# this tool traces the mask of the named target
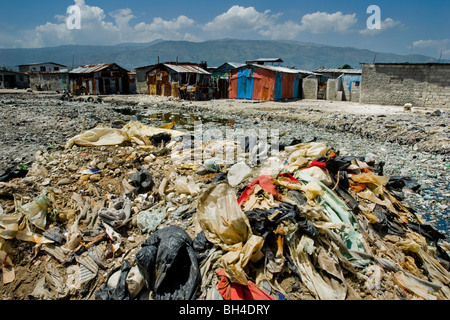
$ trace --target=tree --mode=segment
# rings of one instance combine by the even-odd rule
[[[352,67],[348,64],[346,64],[342,66],[343,67],[339,69],[352,69]]]
[[[9,68],[4,65],[3,67],[0,67],[0,71],[15,71],[11,68]]]

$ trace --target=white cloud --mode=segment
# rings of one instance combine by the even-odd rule
[[[261,30],[259,33],[264,36],[271,38],[273,40],[290,40],[295,39],[302,30],[302,27],[298,24],[292,21],[287,21],[283,23],[270,26],[268,29]]]
[[[307,14],[302,17],[300,30],[310,32],[314,34],[318,34],[332,32],[344,33],[350,30],[357,22],[356,14],[344,14],[340,11],[334,13],[318,12],[310,14]]]
[[[234,5],[228,11],[217,16],[211,21],[204,25],[202,29],[208,32],[214,32],[215,37],[219,33],[223,35],[234,36],[236,31],[243,32],[256,32],[265,37],[278,40],[285,39],[291,40],[296,38],[300,32],[307,32],[315,34],[331,32],[345,33],[349,31],[357,22],[356,14],[344,14],[340,12],[333,13],[319,12],[304,15],[300,21],[296,22],[291,20],[279,22],[279,18],[282,13],[272,14],[270,10],[262,12],[258,11],[253,7],[246,7]]]
[[[414,47],[423,48],[436,48],[440,49],[445,48],[450,46],[450,39],[445,39],[441,40],[420,40],[413,43]]]
[[[146,42],[158,39],[173,40],[193,40],[195,37],[191,33],[187,32],[188,28],[194,26],[195,21],[183,15],[182,15],[177,18],[170,20],[165,20],[159,17],[153,19],[153,22],[149,24],[142,22],[137,24],[134,28],[134,39],[138,42]]]
[[[262,12],[257,11],[254,7],[245,7],[234,5],[226,12],[216,17],[211,21],[207,23],[203,26],[203,30],[208,31],[238,30],[243,31],[255,31],[272,25],[274,20],[279,15],[271,15],[269,10]]]
[[[117,26],[120,28],[125,27],[129,27],[129,23],[132,19],[136,18],[132,13],[131,9],[127,8],[123,9],[119,9],[115,11],[110,13],[110,16],[114,18]]]
[[[438,57],[442,56],[443,58],[450,59],[450,39],[433,40],[429,39],[430,40],[418,40],[413,43],[414,52],[419,53],[416,51],[421,51],[425,54],[429,54]]]
[[[397,27],[400,23],[389,18],[383,20],[381,31],[375,30],[358,30],[355,26],[359,23],[355,13],[346,14],[339,11],[334,13],[322,12],[309,13],[299,17],[298,21],[281,19],[282,13],[274,13],[269,10],[259,11],[253,6],[246,7],[238,5],[234,5],[205,24],[200,24],[187,16],[181,15],[170,20],[166,20],[160,17],[155,17],[148,22],[138,21],[130,8],[123,8],[107,13],[100,7],[87,5],[84,0],[74,0],[74,4],[80,8],[81,14],[81,30],[68,30],[66,23],[69,14],[55,15],[55,22],[48,22],[28,31],[13,44],[17,47],[40,47],[70,44],[109,45],[127,42],[149,42],[157,39],[174,40],[202,41],[206,39],[225,37],[237,37],[241,36],[250,37],[257,36],[275,40],[293,40],[303,33],[312,35],[332,33],[337,34],[374,34]],[[0,46],[5,41],[0,38]]]
[[[194,25],[195,21],[181,14],[178,18],[168,21],[158,17],[153,19],[153,21],[150,25],[143,22],[140,23],[135,26],[135,30],[141,32],[156,32],[161,31],[165,32],[170,31],[177,31]]]
[[[165,20],[159,17],[154,18],[152,23],[139,22],[134,25],[130,22],[136,18],[133,14],[132,10],[128,8],[119,9],[107,14],[100,7],[87,5],[84,0],[74,0],[74,4],[79,6],[81,13],[81,30],[69,30],[66,24],[66,20],[70,14],[54,16],[57,23],[48,22],[33,29],[28,31],[24,37],[17,44],[22,47],[37,47],[54,46],[70,44],[110,45],[125,42],[148,42],[157,39],[174,40],[191,39],[195,39],[192,33],[184,29],[195,26],[195,21],[183,15],[171,20]]]
[[[400,21],[396,21],[390,18],[386,18],[385,20],[381,22],[381,28],[379,29],[371,29],[367,28],[360,31],[360,34],[365,35],[377,35],[381,33],[394,28],[395,27],[399,26],[403,26]]]

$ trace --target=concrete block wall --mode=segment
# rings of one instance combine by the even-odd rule
[[[356,86],[355,82],[354,84],[353,82],[351,85],[351,97],[350,101],[355,102],[360,102],[360,86]]]
[[[364,64],[362,70],[362,76],[360,96],[360,102],[363,103],[389,105],[402,105],[410,103],[417,107],[432,107],[441,108],[450,107],[450,64]]]
[[[303,98],[306,99],[310,99],[317,100],[318,98],[318,79],[314,78],[306,78],[302,80],[303,94]]]
[[[338,80],[336,79],[329,79],[327,82],[327,91],[326,100],[334,101],[336,100],[337,90]]]

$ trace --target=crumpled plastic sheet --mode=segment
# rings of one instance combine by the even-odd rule
[[[362,233],[360,231],[360,227],[352,212],[345,203],[338,196],[322,183],[313,177],[303,173],[302,171],[298,171],[293,175],[300,180],[309,183],[314,182],[320,187],[323,193],[319,198],[324,199],[320,203],[330,219],[332,223],[344,223],[345,228],[341,229],[340,234],[342,237],[344,242],[349,250],[360,251],[365,252],[364,241]]]
[[[125,196],[117,199],[112,199],[112,208],[108,208],[102,207],[98,212],[98,214],[101,219],[115,228],[119,227],[125,224],[131,216],[131,200]]]
[[[147,210],[140,212],[137,216],[137,226],[144,232],[150,233],[156,230],[157,228],[167,216],[167,211],[165,207],[161,207],[157,208],[152,208],[151,210]]]
[[[20,207],[19,211],[23,213],[31,223],[40,229],[45,230],[47,222],[47,215],[52,206],[51,200],[48,196],[48,189],[44,189],[39,197],[34,198],[32,202],[26,204]]]
[[[227,275],[232,282],[248,285],[247,277],[243,269],[251,259],[261,258],[260,251],[264,242],[263,238],[253,234],[248,219],[242,211],[237,201],[234,189],[225,180],[211,187],[203,193],[198,202],[197,209],[197,215],[199,223],[203,230],[207,239],[214,244],[220,246],[223,250],[228,252],[222,258],[222,262]]]
[[[169,129],[150,127],[138,122],[131,121],[121,129],[98,127],[84,132],[68,140],[64,148],[70,149],[75,145],[92,147],[99,146],[106,146],[119,145],[127,141],[136,143],[139,145],[151,145],[150,137],[163,133],[167,133],[174,137],[184,135],[184,133],[179,131]]]
[[[389,181],[390,177],[376,175],[375,173],[371,172],[365,172],[356,175],[352,175],[351,174],[350,179],[358,183],[369,184],[373,184],[375,187],[372,189],[375,195],[379,195],[383,193],[383,189]]]

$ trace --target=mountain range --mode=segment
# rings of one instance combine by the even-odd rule
[[[70,45],[55,47],[23,49],[0,49],[0,66],[15,69],[18,65],[45,62],[53,62],[65,65],[70,69],[79,65],[103,63],[115,63],[129,70],[140,67],[168,61],[195,62],[206,61],[209,67],[217,67],[226,62],[238,62],[243,63],[247,60],[262,58],[280,58],[284,60],[283,66],[307,70],[314,70],[318,68],[337,68],[347,64],[355,68],[360,68],[360,63],[385,62],[399,63],[410,62],[419,63],[438,62],[436,58],[420,55],[402,55],[391,53],[379,52],[349,47],[340,47],[293,41],[251,40],[222,39],[199,42],[158,40],[148,43],[126,43],[110,46]],[[442,62],[450,63],[449,59]]]

